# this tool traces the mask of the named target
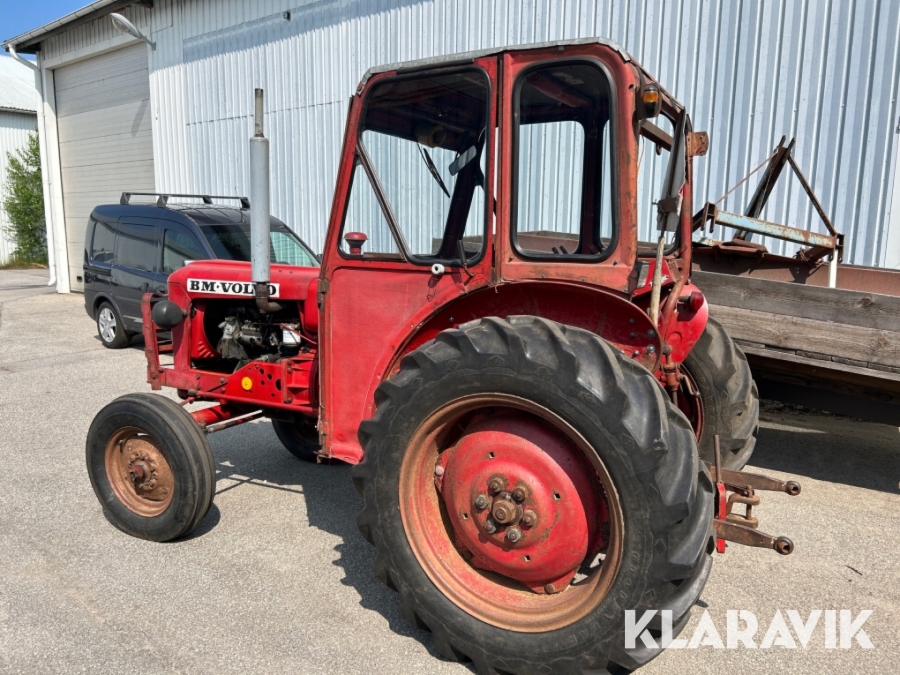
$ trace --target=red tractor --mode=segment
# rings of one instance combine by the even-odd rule
[[[588,39],[468,53],[371,69],[351,100],[321,270],[269,264],[267,158],[258,90],[257,135],[251,141],[253,262],[205,261],[190,263],[170,276],[167,298],[146,294],[142,309],[150,385],[176,387],[184,404],[146,393],[121,396],[96,415],[87,439],[87,461],[94,490],[115,525],[130,535],[163,542],[184,535],[204,519],[214,492],[214,465],[206,434],[262,415],[270,418],[284,446],[304,460],[338,459],[355,465],[352,479],[365,500],[358,527],[375,548],[374,573],[400,595],[400,608],[409,621],[432,630],[437,650],[450,659],[471,659],[480,673],[627,672],[644,664],[663,648],[624,648],[625,610],[671,610],[673,635],[682,628],[711,570],[711,553],[725,539],[790,552],[791,542],[756,531],[754,488],[797,492],[799,487],[739,472],[755,446],[759,401],[746,360],[720,326],[708,317],[704,295],[691,283],[692,158],[706,152],[706,135],[693,131],[686,110],[622,49],[604,40]],[[660,196],[651,213],[638,211],[640,162],[659,167]],[[656,222],[658,241],[638,242],[639,219]],[[658,613],[648,628],[658,637],[665,624]],[[160,365],[162,351],[172,351],[172,365]],[[747,504],[747,515],[730,512],[734,504]],[[187,412],[194,401],[215,404]]]

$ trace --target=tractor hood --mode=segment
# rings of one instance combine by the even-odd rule
[[[251,266],[249,262],[220,260],[204,260],[190,263],[171,274],[168,281],[170,298],[183,293],[192,300],[223,298],[239,298],[254,299],[254,289],[251,276]],[[318,279],[321,269],[286,265],[272,264],[269,290],[271,299],[283,299],[291,301],[305,301],[311,282]],[[181,293],[174,293],[176,286]]]

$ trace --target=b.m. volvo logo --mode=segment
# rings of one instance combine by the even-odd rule
[[[201,293],[223,295],[245,296],[254,297],[254,288],[252,283],[235,281],[221,280],[195,279],[189,278],[187,282],[189,293]],[[269,284],[269,296],[273,298],[279,297],[279,284]]]

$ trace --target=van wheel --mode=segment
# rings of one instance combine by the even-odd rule
[[[91,424],[86,443],[86,464],[93,489],[108,517],[117,528],[133,536],[154,541],[168,541],[184,535],[197,527],[209,510],[215,489],[215,469],[212,455],[206,436],[188,412],[171,400],[158,395],[130,394],[116,399],[101,410]]]
[[[126,347],[130,342],[130,336],[124,327],[124,323],[114,307],[108,302],[104,301],[100,305],[97,312],[96,319],[98,334],[104,346],[111,349],[118,349]]]

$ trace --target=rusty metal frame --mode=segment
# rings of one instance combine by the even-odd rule
[[[724,553],[726,541],[748,546],[771,549],[782,555],[790,555],[794,549],[793,541],[784,536],[774,536],[758,530],[758,520],[753,514],[753,508],[760,505],[760,498],[756,494],[756,490],[782,492],[790,496],[798,496],[802,488],[796,481],[781,481],[757,474],[740,471],[725,470],[721,466],[720,436],[716,435],[714,439],[714,463],[705,463],[715,486],[714,526],[716,537],[716,548],[719,553]],[[746,509],[744,514],[734,512],[733,507],[737,504],[743,504]]]
[[[792,138],[785,146],[786,137],[782,136],[781,140],[768,161],[765,171],[743,215],[720,210],[714,203],[708,202],[694,216],[693,227],[695,231],[710,223],[709,230],[711,234],[714,224],[735,228],[737,232],[733,240],[733,244],[749,243],[753,233],[801,244],[806,247],[797,252],[796,258],[815,266],[822,264],[822,259],[829,256],[829,287],[836,288],[837,266],[843,257],[844,235],[837,231],[792,154],[796,139]],[[827,235],[762,220],[758,217],[764,208],[785,165],[789,165],[828,231]],[[722,243],[704,239],[701,243]],[[738,185],[748,179],[748,174]]]

